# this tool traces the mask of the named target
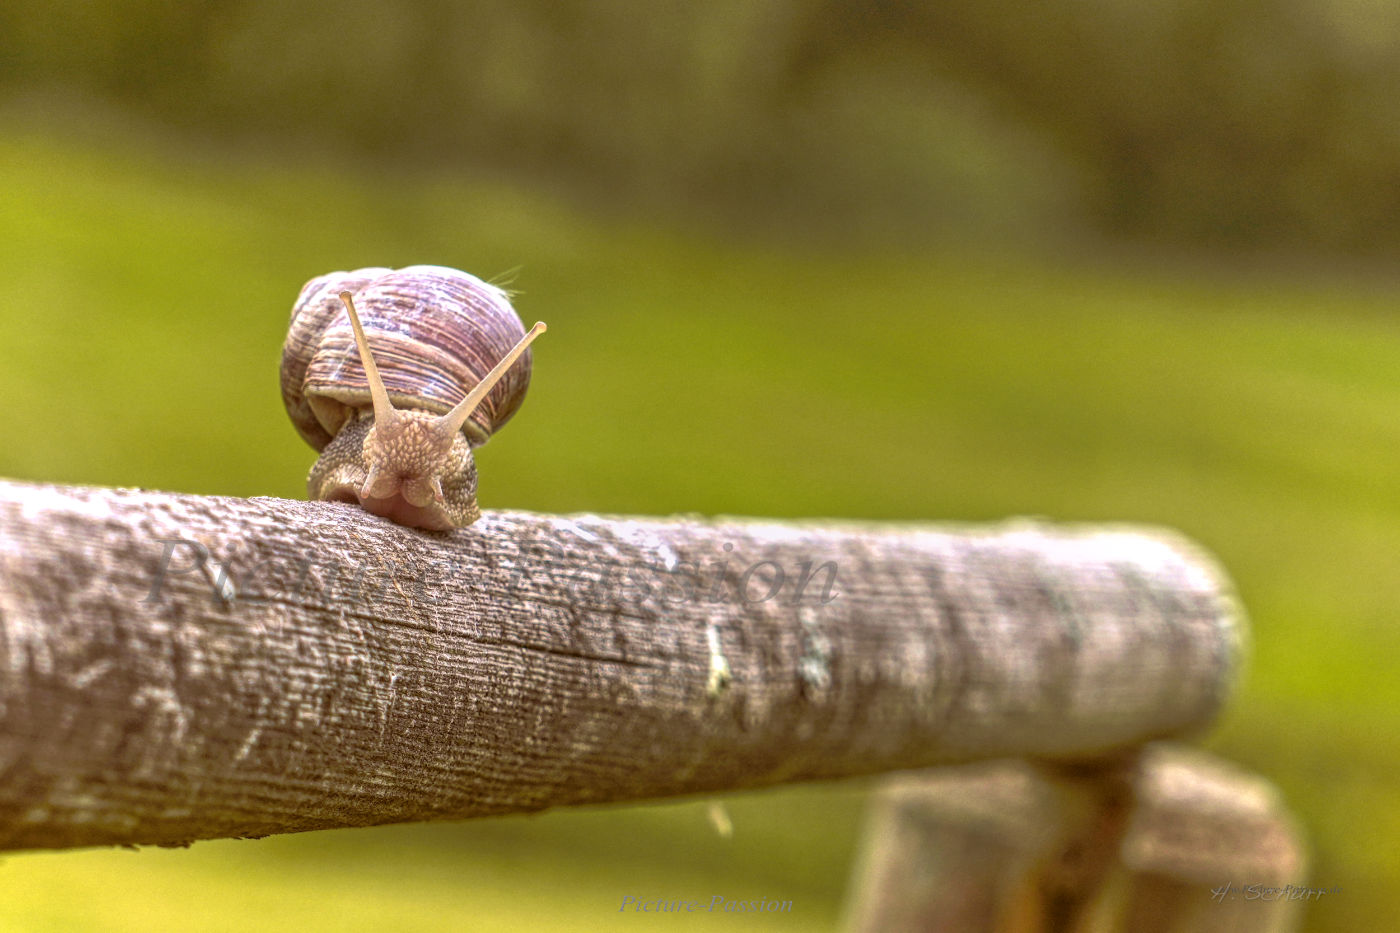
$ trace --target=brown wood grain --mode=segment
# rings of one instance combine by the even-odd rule
[[[0,849],[150,843],[530,811],[557,806],[716,792],[1012,755],[1076,761],[1205,727],[1221,706],[1239,662],[1243,624],[1221,575],[1189,543],[1161,531],[1016,523],[991,526],[905,526],[487,512],[478,524],[452,533],[413,532],[341,504],[0,482]]]

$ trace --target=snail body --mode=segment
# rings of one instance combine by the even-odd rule
[[[527,346],[546,326],[539,322],[527,333],[504,291],[462,271],[439,266],[412,266],[401,269],[369,268],[320,276],[305,284],[293,309],[281,361],[281,386],[285,407],[300,435],[321,454],[308,477],[308,495],[314,499],[351,502],[405,525],[440,530],[466,526],[480,517],[476,499],[477,475],[471,450],[485,443],[518,409],[528,388],[532,360]]]

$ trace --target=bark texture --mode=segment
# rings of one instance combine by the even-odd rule
[[[1239,661],[1243,624],[1222,577],[1189,543],[1157,531],[1012,523],[986,527],[870,525],[489,512],[471,528],[440,534],[404,529],[339,503],[210,497],[0,482],[0,849],[154,843],[480,815],[738,789],[1004,756],[1083,760],[1206,726],[1221,705]]]

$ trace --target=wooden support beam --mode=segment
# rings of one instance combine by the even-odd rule
[[[1270,783],[1198,750],[1158,742],[1118,759],[1078,768],[1021,761],[979,763],[893,777],[875,794],[848,907],[849,933],[912,933],[933,929],[953,933],[1282,933],[1296,929],[1304,905],[1330,893],[1306,885],[1306,853],[1300,829]]]

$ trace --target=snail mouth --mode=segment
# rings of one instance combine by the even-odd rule
[[[323,499],[358,505],[366,511],[400,524],[427,530],[445,531],[454,528],[443,508],[433,501],[422,507],[414,505],[397,492],[386,497],[361,497],[357,485],[351,482],[339,482],[324,491]]]
[[[454,528],[445,511],[436,503],[431,501],[422,507],[411,503],[401,493],[397,492],[387,497],[369,497],[361,498],[355,494],[353,501],[357,501],[365,510],[400,524],[430,530],[446,531]]]

